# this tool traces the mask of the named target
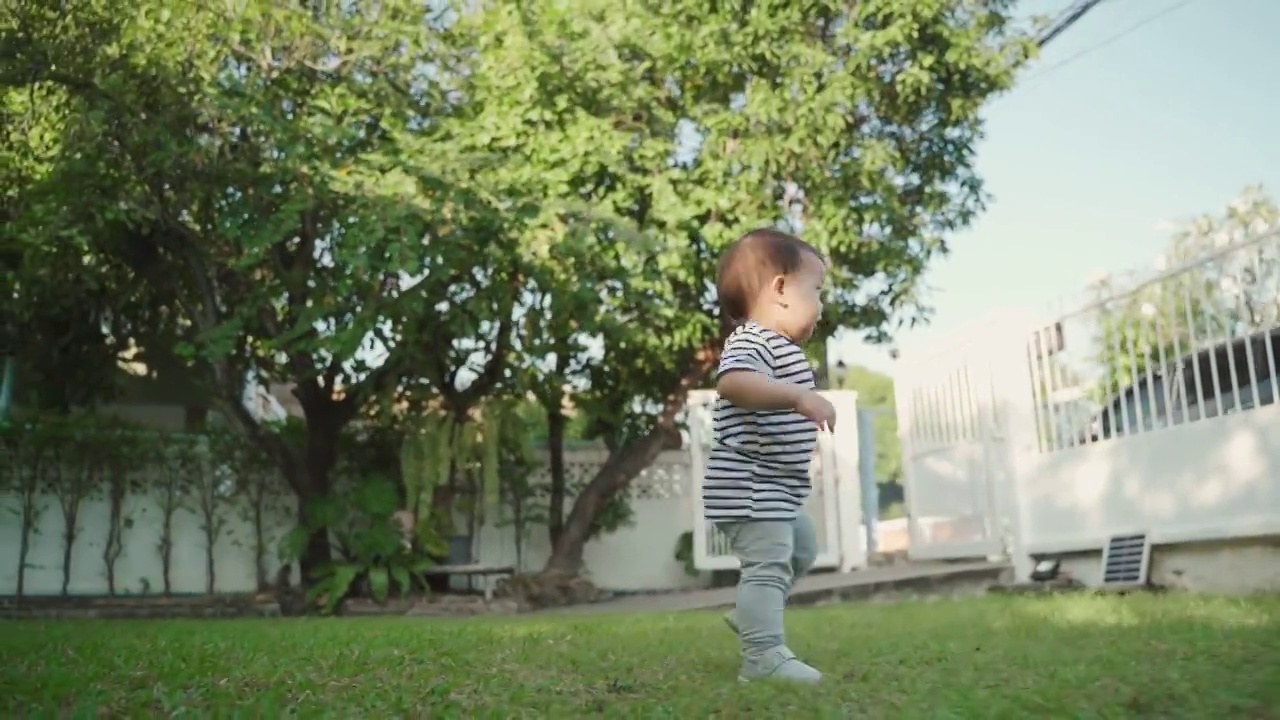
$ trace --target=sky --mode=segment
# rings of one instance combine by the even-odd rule
[[[1049,46],[1022,74],[1015,89],[993,101],[986,112],[987,136],[978,150],[977,167],[994,199],[970,229],[950,239],[952,254],[936,263],[927,276],[936,313],[929,326],[899,333],[897,344],[905,355],[1005,307],[1041,313],[1083,291],[1085,283],[1100,273],[1151,269],[1169,237],[1171,221],[1221,211],[1247,186],[1260,183],[1280,194],[1280,93],[1275,92],[1280,53],[1274,30],[1280,27],[1280,0],[1106,0]],[[893,365],[886,350],[847,337],[832,345],[830,359],[891,372]],[[1055,15],[1072,0],[1025,0],[1021,12],[1028,15]]]

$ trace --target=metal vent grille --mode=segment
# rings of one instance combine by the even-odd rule
[[[1150,546],[1144,533],[1111,537],[1104,551],[1102,561],[1102,586],[1107,587],[1126,587],[1146,585],[1150,553]]]

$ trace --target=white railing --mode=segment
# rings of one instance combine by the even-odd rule
[[[1009,331],[1019,325],[1010,316],[999,315],[965,328],[927,350],[905,356],[895,369],[895,384],[910,535],[910,556],[917,559],[977,558],[1004,554],[1009,516],[1001,498],[996,467],[1003,459],[1005,421],[1002,411],[1000,380],[1006,373],[996,360],[1003,350],[1021,341]]]
[[[1276,347],[1280,329],[1280,233],[1270,232],[1218,247],[1202,255],[1187,258],[1145,280],[1121,287],[1106,279],[1092,287],[1095,298],[1034,332],[1028,342],[1028,360],[1033,381],[1039,450],[1049,453],[1194,422],[1275,403]]]
[[[1111,535],[1145,532],[1154,544],[1248,537],[1280,531],[1280,403],[1276,402],[1275,378],[1280,346],[1280,232],[1254,230],[1216,241],[1186,235],[1156,274],[1126,284],[1107,279],[1092,285],[1088,300],[1043,322],[1014,314],[994,317],[900,363],[895,373],[913,558],[959,558],[986,552],[1008,552],[1023,573],[1032,555],[1100,549]]]
[[[1125,284],[1104,280],[1090,288],[1095,297],[1029,333],[1025,347],[1033,432],[1016,470],[1021,552],[1028,554],[1097,549],[1114,534],[1146,533],[1153,543],[1208,541],[1280,532],[1280,411],[1276,404],[1275,382],[1280,333],[1280,231],[1259,231],[1176,248],[1156,274]]]

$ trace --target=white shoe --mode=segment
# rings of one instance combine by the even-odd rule
[[[759,656],[745,659],[739,674],[739,682],[745,683],[762,680],[777,680],[808,684],[816,684],[822,680],[821,672],[801,661],[786,646],[778,646]]]

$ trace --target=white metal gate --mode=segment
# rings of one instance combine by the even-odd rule
[[[856,412],[856,393],[845,391],[823,392],[836,408],[837,417],[845,419],[832,434],[820,433],[811,473],[813,488],[806,507],[818,530],[819,552],[815,568],[835,568],[846,571],[865,566],[867,561],[859,472]],[[713,439],[711,411],[717,394],[713,391],[703,390],[691,392],[688,404],[688,443],[693,476],[695,481],[693,509],[695,567],[704,571],[738,569],[739,563],[733,555],[726,537],[705,520],[701,493],[708,453]]]
[[[1004,450],[1005,432],[997,372],[992,363],[992,350],[1008,345],[1006,337],[1017,337],[1014,327],[998,319],[994,319],[919,354],[899,361],[895,371],[895,392],[903,461],[904,485],[910,533],[909,556],[916,559],[951,559],[1005,555],[1005,537],[996,496],[998,480],[1008,456]]]

